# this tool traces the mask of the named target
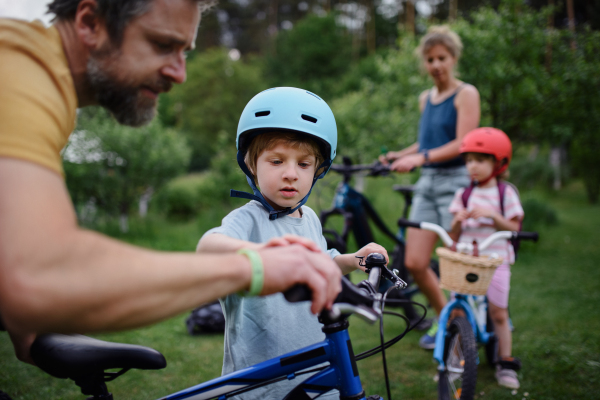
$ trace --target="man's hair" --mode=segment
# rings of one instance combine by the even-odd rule
[[[307,153],[315,157],[315,168],[317,168],[325,161],[320,148],[316,141],[312,139],[307,135],[292,132],[278,131],[259,134],[251,142],[245,156],[245,162],[253,176],[256,180],[256,164],[259,157],[263,152],[275,148],[278,144],[283,144]],[[322,171],[315,170],[315,176]]]
[[[135,17],[140,16],[149,11],[154,0],[96,0],[97,4],[97,15],[106,21],[106,27],[111,40],[115,44],[120,45],[122,41],[124,31],[129,21]],[[53,0],[48,6],[48,13],[56,15],[54,20],[73,20],[76,14],[77,8],[81,0]],[[198,3],[201,12],[206,11],[215,4],[218,0],[190,0]]]

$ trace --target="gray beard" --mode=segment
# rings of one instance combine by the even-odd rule
[[[110,60],[110,56],[106,57],[97,57],[90,55],[87,65],[87,75],[89,83],[95,95],[96,100],[98,104],[108,110],[120,124],[134,127],[138,127],[147,124],[153,119],[156,114],[156,102],[144,99],[141,99],[140,90],[139,86],[134,86],[127,82],[121,82],[112,77],[105,66],[103,69],[103,61]]]

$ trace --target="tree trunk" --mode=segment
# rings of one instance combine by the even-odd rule
[[[449,3],[449,17],[448,19],[450,23],[454,22],[457,18],[458,0],[450,0]]]
[[[411,0],[407,0],[406,3],[406,22],[405,27],[406,31],[409,35],[414,36],[415,32],[415,11],[414,4]]]
[[[568,24],[569,29],[573,35],[573,37],[571,41],[571,49],[574,50],[576,49],[575,32],[575,26],[574,9],[573,0],[567,0],[566,5],[567,6]]]
[[[554,0],[549,0],[548,3],[552,10],[552,13],[548,16],[547,23],[547,36],[548,34],[545,53],[545,67],[547,72],[550,73],[551,69],[552,61],[552,34],[554,26]]]
[[[371,55],[375,53],[376,49],[376,40],[375,9],[375,5],[373,0],[365,0],[365,6],[367,9],[366,32],[366,42],[368,54]]]

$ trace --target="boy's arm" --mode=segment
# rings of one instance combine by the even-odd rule
[[[364,271],[364,267],[360,266],[359,263],[360,260],[356,257],[366,257],[370,254],[375,252],[383,254],[385,257],[387,262],[389,262],[389,258],[386,249],[379,245],[375,243],[369,243],[355,253],[341,254],[334,258],[334,260],[339,267],[342,272],[342,274],[346,274],[355,270],[360,269]]]
[[[276,237],[271,239],[265,243],[256,243],[235,238],[230,237],[224,234],[218,233],[214,233],[202,237],[195,251],[207,253],[216,252],[220,253],[225,252],[234,252],[244,248],[257,250],[269,247],[274,247],[285,246],[295,244],[299,244],[311,251],[316,252],[322,252],[317,244],[311,240],[306,238],[294,235],[285,235],[281,237]]]
[[[264,245],[257,243],[255,243],[230,237],[220,233],[214,233],[205,236],[200,240],[196,248],[196,252],[213,253],[217,253],[234,252],[244,248],[256,250],[260,249]]]

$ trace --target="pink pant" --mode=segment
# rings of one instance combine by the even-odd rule
[[[487,291],[487,295],[489,302],[500,308],[508,308],[508,303],[510,287],[510,279],[511,275],[510,266],[507,264],[503,264],[498,266],[493,276]]]

